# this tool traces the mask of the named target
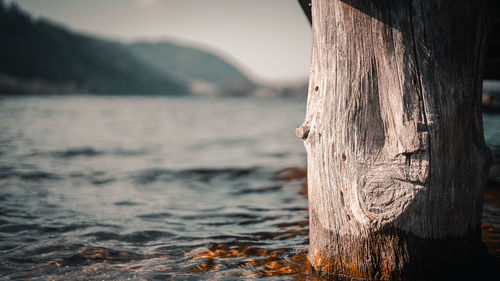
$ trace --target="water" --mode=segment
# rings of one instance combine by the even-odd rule
[[[294,135],[294,130],[305,117],[305,101],[285,99],[216,99],[149,97],[106,97],[77,96],[73,97],[51,97],[3,98],[0,104],[0,278],[25,279],[146,279],[228,280],[264,277],[274,279],[315,278],[305,260],[308,241],[308,221],[307,202],[303,189],[306,154],[302,144]],[[487,203],[485,213],[493,244],[498,243],[499,206]],[[500,147],[497,115],[484,116],[488,142],[493,147]]]

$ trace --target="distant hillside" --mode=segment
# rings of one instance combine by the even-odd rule
[[[221,58],[209,52],[194,48],[163,41],[164,42],[139,42],[129,45],[130,51],[165,75],[175,78],[188,84],[190,92],[198,95],[213,96],[245,96],[252,95],[257,86],[251,81],[235,67]]]
[[[168,94],[175,95],[187,93],[187,86],[183,83],[176,80],[155,69],[133,55],[124,45],[114,42],[77,34],[45,20],[35,20],[15,6],[5,7],[0,3],[0,32],[2,40],[0,44],[0,93],[44,93],[44,89],[49,94],[61,89],[89,92],[99,94]]]
[[[250,96],[273,97],[279,96],[296,97],[305,97],[307,85],[299,82],[296,86],[277,87],[270,85],[259,85],[247,78],[242,72],[225,60],[209,52],[168,42],[137,42],[130,45],[80,34],[44,19],[34,19],[14,5],[6,6],[0,1],[0,94],[63,94],[82,93],[105,94],[156,95],[175,95],[190,94],[210,96]]]
[[[232,65],[214,54],[195,48],[188,47],[168,42],[137,42],[129,46],[130,50],[136,55],[163,73],[187,82],[198,80],[216,84],[222,84],[237,80],[249,80],[241,72]]]

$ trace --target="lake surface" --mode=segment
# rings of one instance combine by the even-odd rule
[[[196,98],[68,96],[64,97],[7,97],[0,100],[0,278],[23,279],[129,279],[231,280],[261,277],[279,280],[315,278],[305,260],[308,241],[308,221],[307,200],[303,191],[306,154],[301,141],[294,134],[295,128],[302,123],[305,113],[305,101],[285,99],[210,99]],[[486,202],[485,207],[485,230],[491,229],[489,239],[498,244],[500,216],[498,205]],[[500,117],[485,114],[486,140],[498,155],[500,146]]]

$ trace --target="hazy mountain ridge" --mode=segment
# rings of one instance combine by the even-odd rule
[[[97,94],[137,94],[141,93],[156,94],[182,94],[187,92],[187,86],[175,80],[160,73],[135,57],[122,44],[76,33],[43,19],[36,20],[15,6],[0,6],[0,31],[3,41],[0,45],[0,72],[2,79],[0,79],[0,93],[17,94],[33,93],[33,89],[25,86],[41,81],[38,85],[49,84],[56,88],[71,88],[78,92],[89,92]],[[11,81],[15,79],[16,83],[6,83],[6,76]],[[43,87],[34,93],[44,93]],[[22,84],[24,87],[15,87]]]
[[[173,77],[189,85],[189,89],[193,94],[209,96],[221,95],[222,96],[238,96],[249,95],[258,86],[249,79],[239,70],[234,66],[220,57],[212,53],[196,48],[164,41],[156,42],[149,42],[143,41],[130,44],[129,47],[132,53],[165,75]]]
[[[200,80],[216,84],[221,84],[242,79],[249,80],[245,75],[232,65],[214,54],[192,47],[182,46],[169,42],[162,41],[160,42],[138,42],[130,44],[129,48],[135,55],[156,68],[158,70],[165,74],[187,82],[195,80]]]
[[[127,44],[83,34],[68,29],[63,26],[45,19],[35,19],[15,5],[5,5],[0,2],[0,35],[2,39],[0,46],[0,94],[70,94],[75,93],[149,95],[182,95],[191,94],[209,96],[262,96],[267,97],[282,96],[305,97],[307,85],[279,87],[254,83],[232,64],[211,52],[170,42],[138,42]]]

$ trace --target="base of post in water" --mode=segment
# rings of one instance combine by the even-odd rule
[[[371,280],[421,280],[445,269],[456,268],[463,270],[461,266],[488,260],[488,252],[480,241],[480,230],[471,232],[461,237],[455,237],[449,236],[442,239],[429,239],[391,229],[387,229],[371,233],[366,237],[340,236],[335,234],[331,231],[323,229],[315,229],[316,234],[311,238],[311,242],[308,259],[315,270],[321,272],[343,277],[350,277]],[[322,237],[329,237],[329,241],[322,241]]]

